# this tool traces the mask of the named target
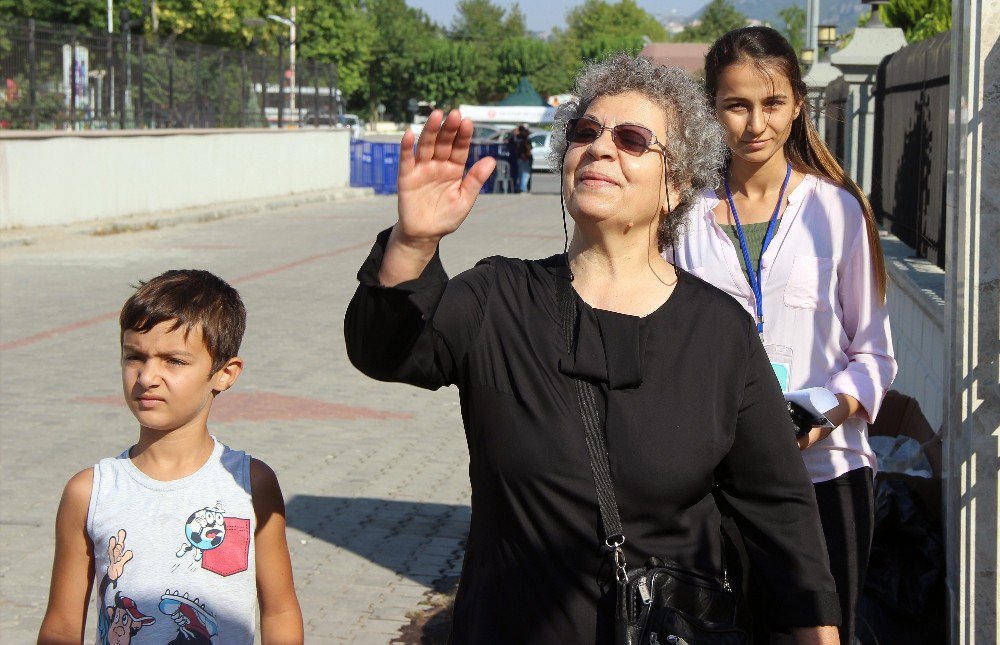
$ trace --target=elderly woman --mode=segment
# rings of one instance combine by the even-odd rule
[[[673,239],[677,211],[715,179],[722,156],[720,131],[698,86],[681,72],[622,54],[584,68],[574,93],[581,98],[558,113],[554,139],[562,175],[564,203],[575,224],[567,252],[540,261],[493,257],[449,280],[438,258],[439,241],[462,225],[494,163],[489,159],[479,160],[463,178],[473,124],[455,113],[431,115],[413,154],[413,134],[402,137],[397,224],[381,234],[359,273],[360,284],[346,315],[345,332],[350,360],[368,376],[430,388],[457,384],[471,460],[472,522],[454,614],[453,643],[614,643],[614,578],[601,545],[604,537],[576,388],[578,378],[594,385],[629,562],[636,566],[657,555],[710,575],[721,576],[723,554],[719,504],[724,504],[740,526],[751,558],[767,576],[766,587],[775,595],[775,621],[791,628],[799,643],[835,642],[835,627],[840,614],[825,556],[815,503],[778,386],[749,316],[730,297],[664,261],[659,248]],[[571,293],[574,342],[567,352],[558,294]]]

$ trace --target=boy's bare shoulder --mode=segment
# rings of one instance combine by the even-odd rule
[[[279,488],[277,477],[273,470],[264,462],[256,458],[250,458],[250,475],[252,492],[255,497],[259,490],[262,492],[269,488]]]
[[[251,458],[250,465],[250,477],[252,501],[258,521],[258,526],[263,525],[272,514],[277,513],[284,515],[284,501],[276,474],[265,462],[255,458]]]
[[[75,508],[82,506],[84,510],[88,509],[93,489],[94,475],[94,468],[90,467],[80,471],[68,480],[63,492],[62,503],[71,505]]]
[[[71,477],[64,488],[56,517],[56,525],[57,535],[61,532],[66,535],[75,535],[86,532],[87,522],[89,512],[94,480],[94,469],[93,467],[82,470]]]

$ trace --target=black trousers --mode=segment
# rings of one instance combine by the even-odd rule
[[[858,607],[871,547],[874,525],[873,470],[865,466],[831,480],[814,485],[821,520],[829,554],[831,572],[835,580],[840,601],[842,616],[840,638],[842,645],[851,645],[857,627]]]

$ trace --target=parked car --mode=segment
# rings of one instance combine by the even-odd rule
[[[538,130],[531,133],[530,140],[532,148],[532,171],[551,171],[555,170],[549,158],[551,150],[550,145],[552,132],[549,130]]]
[[[503,132],[501,129],[493,125],[481,124],[474,125],[472,139],[476,141],[488,141],[497,140],[498,137],[502,138]]]
[[[364,121],[354,114],[347,114],[333,115],[327,112],[322,112],[316,113],[310,110],[301,118],[300,125],[306,127],[338,127],[351,129],[351,138],[361,138],[364,131]]]
[[[321,112],[317,113],[310,111],[303,114],[299,125],[308,127],[331,126],[336,125],[338,122],[337,117],[327,112]]]

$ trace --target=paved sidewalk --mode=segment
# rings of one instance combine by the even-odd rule
[[[96,236],[82,232],[32,236],[29,244],[0,247],[0,545],[0,643],[33,643],[45,607],[52,557],[54,516],[63,485],[72,474],[126,448],[135,439],[135,423],[121,401],[116,313],[136,282],[171,268],[206,268],[223,276],[241,291],[250,315],[242,353],[247,366],[235,390],[219,397],[209,426],[219,439],[267,461],[278,474],[285,495],[293,565],[309,643],[386,643],[398,635],[435,580],[458,573],[469,520],[468,456],[454,388],[433,392],[371,381],[349,366],[343,347],[342,316],[356,285],[355,274],[377,232],[395,220],[394,197],[370,197],[343,202],[315,203],[284,210],[235,214],[217,221],[180,223],[169,228]],[[493,253],[537,258],[562,251],[563,235],[554,177],[536,177],[538,194],[482,196],[465,226],[443,244],[442,257],[452,274]]]

